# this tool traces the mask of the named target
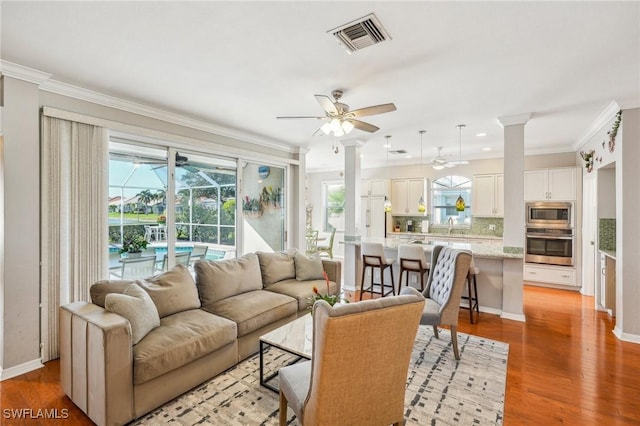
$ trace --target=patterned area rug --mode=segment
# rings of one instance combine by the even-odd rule
[[[445,329],[440,329],[440,339],[434,339],[432,327],[420,326],[411,359],[407,383],[405,420],[407,425],[449,425],[472,424],[489,425],[502,424],[508,351],[508,344],[465,334],[458,333],[461,361],[454,361],[449,331]],[[180,425],[278,425],[278,395],[259,385],[259,356],[255,355],[235,367],[168,403],[131,424],[136,425],[154,425],[170,423]],[[292,358],[276,348],[265,352],[265,370],[275,371]],[[289,408],[289,425],[298,424]],[[277,385],[277,378],[271,383]]]

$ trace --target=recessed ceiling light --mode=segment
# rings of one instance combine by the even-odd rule
[[[485,132],[479,132],[481,133],[477,133],[476,136],[479,137],[483,137],[487,136],[487,133]]]
[[[482,151],[491,151],[491,148],[489,147],[484,147],[486,148],[482,148]]]

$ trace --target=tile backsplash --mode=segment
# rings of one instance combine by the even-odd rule
[[[503,218],[480,218],[472,217],[470,228],[453,228],[450,234],[468,234],[472,235],[503,236]],[[414,232],[426,232],[448,234],[448,227],[444,226],[431,226],[429,230],[421,230],[421,224],[423,220],[430,220],[430,215],[425,216],[392,216],[392,231],[396,224],[400,226],[400,232],[407,232],[407,221],[410,220],[413,222]],[[491,224],[495,229],[490,229]]]
[[[598,223],[599,235],[599,249],[606,250],[616,250],[616,218],[600,218]]]

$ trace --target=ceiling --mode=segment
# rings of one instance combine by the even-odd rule
[[[320,127],[317,120],[277,120],[275,116],[313,116],[323,113],[313,95],[329,95],[335,88],[344,90],[342,101],[353,109],[390,102],[396,103],[397,111],[362,119],[381,128],[373,134],[355,130],[344,138],[362,140],[364,168],[385,163],[384,135],[390,135],[391,150],[405,149],[411,157],[391,155],[390,164],[420,163],[420,130],[426,130],[423,141],[424,163],[436,156],[438,145],[451,160],[458,160],[459,136],[457,124],[466,124],[461,137],[463,159],[502,157],[503,132],[496,118],[531,112],[532,117],[525,127],[525,153],[532,154],[575,151],[589,126],[612,101],[627,107],[640,107],[640,2],[413,2],[383,1],[329,2],[325,1],[237,2],[1,2],[1,59],[52,74],[53,79],[215,124],[264,142],[308,147],[308,170],[334,170],[343,168],[342,152],[332,152],[333,137],[311,135]],[[328,31],[373,12],[392,39],[349,55]]]

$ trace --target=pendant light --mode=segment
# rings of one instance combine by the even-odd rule
[[[427,131],[423,130],[419,130],[420,138],[420,145],[421,149],[420,164],[420,173],[421,177],[424,177],[423,168],[423,134]],[[426,207],[423,195],[421,194],[419,199],[418,202],[418,212],[423,213],[426,211]]]
[[[465,206],[465,201],[462,197],[462,189],[460,189],[460,194],[456,201],[456,211],[461,212],[465,210],[466,204]],[[459,160],[458,164],[462,164],[461,155],[461,136],[462,128],[465,127],[465,124],[460,124],[457,126],[459,129]]]
[[[389,149],[390,145],[389,140],[391,136],[387,135],[386,137],[385,135],[386,141],[386,170],[387,180],[389,180],[389,165],[388,161],[389,155]],[[385,198],[383,206],[385,213],[388,213],[392,211],[392,206],[391,201],[385,194]]]

